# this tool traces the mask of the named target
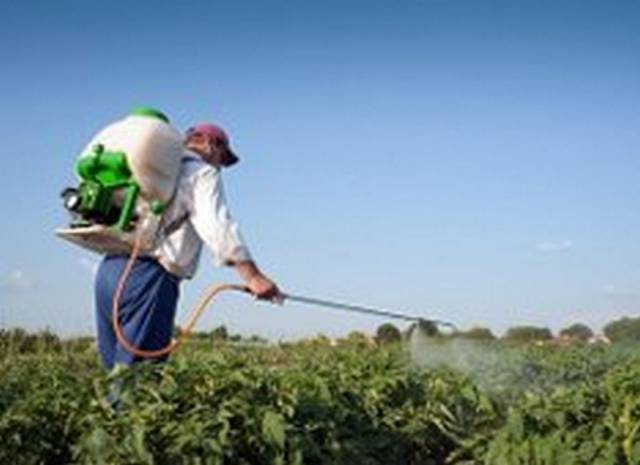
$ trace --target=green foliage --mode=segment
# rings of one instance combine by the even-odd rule
[[[213,347],[198,340],[191,341],[165,365],[142,365],[105,374],[97,366],[95,352],[63,350],[51,353],[14,351],[0,356],[0,462],[14,465],[48,463],[136,465],[141,464],[248,464],[487,465],[627,465],[640,463],[640,349],[579,345],[569,349],[476,342],[455,338],[432,338],[442,354],[451,351],[451,363],[437,368],[419,369],[401,344],[375,345],[356,333],[333,348],[327,337],[269,346],[243,345],[221,341]],[[107,400],[116,393],[118,401],[114,408]],[[459,358],[472,356],[468,364]]]
[[[492,341],[496,339],[495,335],[492,332],[489,328],[478,327],[474,327],[466,331],[459,331],[453,334],[453,337],[466,339],[478,341]]]
[[[640,461],[640,365],[636,362],[623,364],[607,373],[605,379],[597,383],[586,383],[571,389],[557,389],[549,395],[529,395],[523,398],[523,405],[511,410],[505,425],[490,443],[484,458],[484,464],[535,465],[607,465],[612,464],[637,465]]]
[[[529,326],[517,326],[515,327],[509,328],[503,337],[504,340],[509,342],[522,343],[551,340],[553,337],[551,330],[543,327]]]
[[[595,335],[592,330],[586,324],[576,323],[566,328],[562,329],[559,334],[564,337],[567,337],[574,340],[585,342]]]
[[[351,331],[346,337],[341,339],[340,342],[342,346],[352,346],[356,347],[365,348],[371,345],[373,341],[370,337],[363,333],[358,331]]]
[[[13,354],[28,353],[50,351],[59,351],[62,345],[59,337],[47,330],[42,331],[38,333],[29,333],[21,328],[15,328],[10,330],[0,329],[0,349],[3,354]]]
[[[66,341],[61,340],[57,335],[48,330],[44,330],[36,333],[30,333],[21,328],[14,328],[12,329],[0,329],[0,359],[21,354],[46,354],[70,352],[73,353],[82,353],[92,348],[94,344],[93,338],[86,337],[78,338]]]
[[[613,321],[607,324],[604,328],[604,334],[613,342],[640,342],[640,318],[633,318],[625,317],[618,320]]]
[[[213,354],[197,353],[177,357],[165,367],[142,366],[119,371],[105,378],[94,367],[79,378],[69,366],[74,360],[23,358],[19,364],[3,365],[1,385],[0,463],[29,463],[41,456],[46,463],[68,463],[161,464],[198,463],[197,457],[207,458],[204,463],[270,464],[275,463],[391,463],[423,463],[430,459],[442,464],[462,440],[493,417],[492,402],[467,380],[451,373],[422,373],[412,369],[400,349],[387,350],[362,346],[357,340],[355,345],[318,353],[318,349],[293,346],[287,351],[279,349],[239,351],[228,346]],[[113,383],[119,387],[120,403],[114,411],[104,401]]]

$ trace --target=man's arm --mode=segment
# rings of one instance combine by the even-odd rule
[[[220,264],[234,267],[252,293],[259,298],[278,302],[282,301],[281,293],[275,283],[262,273],[253,260],[239,230],[238,224],[231,216],[225,198],[219,173],[214,169],[208,169],[198,174],[194,179],[193,194],[193,203],[191,211],[190,220],[198,234],[212,251],[216,262]]]

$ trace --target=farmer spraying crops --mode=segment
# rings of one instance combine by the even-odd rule
[[[275,283],[263,274],[253,260],[239,230],[237,222],[230,216],[222,186],[221,169],[233,166],[239,160],[232,150],[226,133],[216,125],[204,123],[195,126],[187,131],[185,139],[186,152],[182,161],[176,194],[163,217],[168,234],[149,256],[139,258],[133,268],[121,301],[120,323],[126,339],[138,347],[149,350],[165,347],[170,341],[179,293],[179,280],[192,278],[197,268],[203,242],[211,249],[218,264],[234,267],[252,293],[262,299],[279,300],[279,291]],[[100,264],[95,283],[95,296],[99,351],[104,365],[110,369],[115,363],[130,364],[139,358],[123,349],[117,341],[112,323],[112,303],[117,281],[128,260],[128,255],[107,255]]]
[[[129,365],[143,359],[162,361],[183,342],[210,301],[221,291],[233,290],[251,293],[258,298],[280,303],[284,300],[436,326],[454,328],[451,323],[399,312],[291,294],[282,292],[256,265],[240,233],[238,224],[229,213],[222,185],[221,170],[238,162],[226,133],[216,124],[200,123],[189,129],[184,136],[173,128],[164,114],[152,108],[140,108],[121,120],[107,126],[94,137],[81,154],[76,164],[80,185],[63,190],[64,205],[73,217],[69,227],[56,231],[59,236],[73,243],[103,255],[95,280],[95,301],[99,351],[104,366],[110,369],[117,364]],[[207,290],[181,330],[181,338],[172,339],[180,281],[194,277],[203,244],[210,248],[217,264],[234,267],[245,284],[220,284]]]
[[[279,291],[276,285],[261,272],[253,260],[239,230],[237,222],[230,216],[222,186],[221,169],[233,166],[239,160],[232,150],[226,133],[216,125],[203,123],[195,126],[187,131],[185,139],[186,152],[182,161],[176,194],[163,218],[169,233],[150,256],[139,258],[131,272],[120,310],[121,324],[126,338],[138,347],[151,350],[164,347],[170,342],[181,279],[194,277],[203,243],[211,249],[218,264],[234,267],[254,295],[260,298],[272,300],[279,298]],[[110,369],[115,363],[130,364],[138,358],[120,347],[116,339],[111,321],[112,303],[117,278],[121,275],[128,257],[124,255],[107,255],[101,263],[97,273],[95,294],[98,332],[98,345],[104,365]]]
[[[219,126],[208,123],[196,124],[182,137],[171,128],[165,115],[154,109],[135,110],[132,115],[108,127],[95,137],[88,151],[77,164],[77,171],[83,180],[79,188],[64,190],[65,206],[77,217],[71,228],[58,232],[63,238],[104,254],[95,278],[95,302],[99,352],[104,366],[110,369],[116,364],[130,365],[144,358],[160,361],[166,359],[171,341],[181,280],[193,278],[204,243],[212,250],[216,264],[234,267],[250,292],[258,298],[278,302],[283,300],[277,285],[260,271],[241,235],[238,224],[230,215],[222,185],[221,170],[237,164],[238,158],[231,148],[228,136]],[[162,192],[163,184],[170,187]]]

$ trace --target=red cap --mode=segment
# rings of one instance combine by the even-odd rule
[[[187,130],[186,135],[189,136],[195,134],[205,135],[212,139],[216,143],[220,143],[225,147],[228,158],[223,165],[230,166],[238,162],[239,160],[238,156],[234,153],[230,147],[230,142],[227,133],[220,127],[211,123],[198,123]]]

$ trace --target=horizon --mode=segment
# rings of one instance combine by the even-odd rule
[[[358,334],[370,338],[375,338],[380,327],[390,324],[400,332],[403,338],[410,338],[413,323],[402,325],[385,319],[380,325],[369,332],[360,330],[356,328],[346,333],[334,335],[328,335],[324,333],[309,334],[304,336],[275,339],[255,333],[251,334],[231,331],[223,325],[193,331],[184,340],[185,342],[193,338],[214,337],[214,333],[222,328],[229,332],[224,339],[233,342],[250,341],[256,337],[267,343],[295,343],[322,338],[326,338],[332,341],[337,341],[348,338],[354,334]],[[503,332],[497,333],[489,328],[478,325],[474,325],[464,328],[457,328],[451,332],[440,332],[439,337],[455,339],[459,338],[466,339],[465,333],[470,331],[487,329],[496,340],[508,340],[507,335],[509,331],[522,329],[549,330],[551,335],[551,339],[538,339],[529,341],[526,343],[545,341],[558,341],[565,337],[562,332],[575,326],[583,325],[577,322],[555,331],[547,327],[528,325],[519,325],[515,324],[507,328]],[[13,327],[0,326],[0,335],[4,331],[9,333],[15,331],[24,331],[28,335],[51,334],[58,337],[63,341],[88,338],[96,339],[96,334],[92,333],[86,334],[60,334],[46,327],[32,330],[17,326]],[[623,316],[609,322],[599,331],[586,325],[594,334],[586,342],[591,343],[599,343],[601,337],[609,338],[604,331],[608,324],[625,320],[639,320],[640,317],[631,317]],[[577,343],[585,342],[570,336]],[[470,342],[477,339],[469,337]],[[237,336],[240,340],[236,341]]]

